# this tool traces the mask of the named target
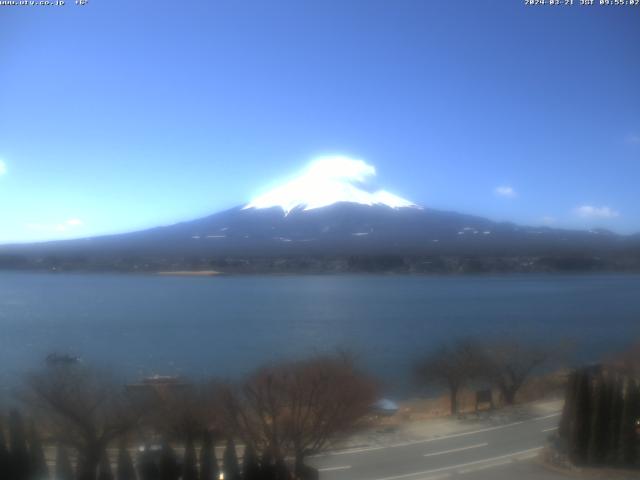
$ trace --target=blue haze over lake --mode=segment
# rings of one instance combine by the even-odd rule
[[[81,355],[86,361],[113,368],[131,378],[154,373],[237,378],[266,361],[299,357],[344,346],[356,350],[364,367],[382,377],[392,389],[405,385],[413,360],[444,341],[459,336],[525,335],[536,340],[569,337],[576,339],[581,360],[597,360],[599,355],[625,346],[640,336],[640,275],[599,274],[593,275],[412,276],[334,275],[304,276],[170,277],[135,275],[0,273],[0,381],[4,388],[14,385],[20,374],[41,364],[44,357],[52,351]]]

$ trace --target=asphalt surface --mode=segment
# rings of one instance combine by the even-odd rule
[[[546,480],[567,479],[562,475],[554,473],[539,465],[536,459],[547,438],[556,429],[560,414],[555,413],[531,419],[495,426],[388,446],[366,447],[328,453],[308,459],[308,463],[319,469],[321,480],[434,480],[447,478],[488,479]]]

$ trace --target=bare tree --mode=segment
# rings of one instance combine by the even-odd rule
[[[166,438],[173,438],[185,441],[192,441],[203,438],[207,433],[214,434],[215,438],[219,433],[221,422],[221,388],[219,384],[213,382],[204,384],[188,383],[181,384],[179,388],[171,389],[165,389],[162,394],[158,395],[149,402],[150,413],[149,417],[151,425]]]
[[[289,372],[284,372],[286,381],[285,386],[288,399],[288,415],[284,417],[283,428],[284,435],[292,445],[298,468],[302,465],[305,456],[323,450],[338,434],[348,432],[369,410],[376,397],[376,389],[373,381],[357,371],[351,357],[339,355],[335,357],[320,357],[293,366]]]
[[[95,480],[102,454],[109,443],[128,432],[136,425],[141,415],[141,409],[127,398],[120,386],[104,373],[75,364],[50,366],[28,377],[25,399],[34,414],[58,442],[76,449],[78,453],[79,470],[79,480]]]
[[[493,383],[500,391],[505,403],[509,405],[514,404],[516,395],[520,389],[532,375],[542,367],[549,365],[554,361],[558,361],[565,355],[567,347],[560,344],[542,344],[530,343],[515,339],[504,339],[491,343],[485,344],[476,363],[482,370],[482,376]]]
[[[323,450],[341,434],[350,431],[369,410],[376,397],[376,385],[371,379],[357,370],[352,357],[343,354],[318,356],[305,361],[280,364],[257,371],[241,389],[228,394],[226,403],[232,427],[243,435],[245,441],[251,443],[253,447],[262,452],[269,451],[277,460],[291,454],[295,457],[297,469],[302,469],[305,456]]]
[[[458,413],[458,394],[461,388],[472,379],[477,378],[480,373],[478,361],[481,349],[476,341],[469,339],[462,339],[448,345],[444,345],[434,351],[417,364],[415,371],[416,378],[419,384],[426,386],[439,385],[448,389],[450,397],[450,412],[453,416]]]

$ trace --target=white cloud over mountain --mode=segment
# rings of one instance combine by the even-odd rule
[[[589,205],[583,205],[575,208],[575,213],[579,216],[583,218],[589,218],[608,219],[617,217],[621,216],[619,212],[607,206],[600,206],[600,207]]]
[[[57,232],[66,232],[70,230],[74,229],[83,225],[83,223],[80,219],[76,218],[71,218],[63,222],[53,225],[49,224],[31,223],[24,224],[26,229],[34,231]]]
[[[243,208],[255,208],[260,209],[264,208],[281,207],[286,215],[297,207],[309,210],[324,207],[339,202],[349,202],[367,205],[384,205],[394,208],[414,207],[419,208],[415,203],[384,190],[377,189],[369,190],[365,184],[376,175],[375,167],[361,160],[343,156],[330,156],[318,158],[310,164],[301,173],[291,180],[255,198]]]

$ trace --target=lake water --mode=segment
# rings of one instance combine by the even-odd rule
[[[577,342],[579,355],[583,360],[597,359],[603,352],[615,350],[640,337],[640,275],[571,275],[433,276],[358,276],[354,275],[294,276],[164,277],[138,275],[0,273],[0,381],[4,388],[15,384],[22,373],[40,365],[50,351],[77,354],[90,363],[108,366],[131,377],[154,373],[237,378],[265,361],[299,357],[344,346],[357,351],[364,367],[383,378],[392,390],[405,386],[413,360],[448,339],[471,335],[525,335],[530,338],[553,340],[569,336]]]

